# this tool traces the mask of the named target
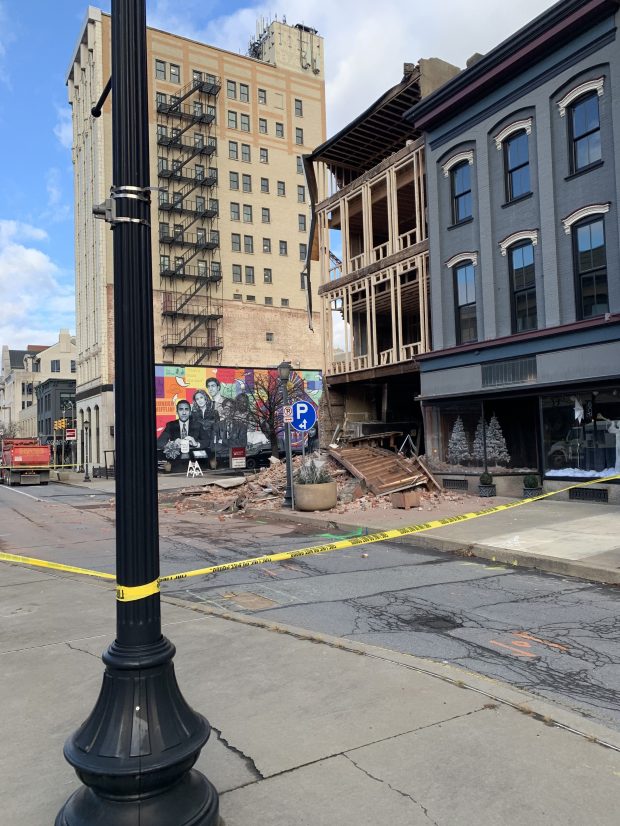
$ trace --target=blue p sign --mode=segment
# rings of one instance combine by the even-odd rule
[[[293,429],[300,432],[304,432],[310,430],[316,422],[317,416],[315,408],[309,402],[296,402],[293,406],[293,419],[291,425]]]

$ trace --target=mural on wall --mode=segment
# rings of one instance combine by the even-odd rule
[[[244,368],[155,365],[157,447],[161,459],[171,465],[178,461],[203,460],[213,467],[228,464],[232,448],[245,448],[248,467],[252,466],[283,449],[284,433],[282,418],[283,394],[276,368]],[[322,371],[306,370],[292,370],[288,386],[289,402],[306,401],[318,409],[322,393]],[[293,450],[301,451],[304,437],[306,449],[312,450],[318,443],[317,428],[304,436],[292,432]]]

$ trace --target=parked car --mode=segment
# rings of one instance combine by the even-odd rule
[[[586,450],[594,449],[615,451],[615,435],[607,431],[608,425],[606,421],[594,421],[582,426],[575,426],[569,429],[564,440],[559,440],[553,443],[547,453],[549,469],[560,469],[566,467],[581,467]]]

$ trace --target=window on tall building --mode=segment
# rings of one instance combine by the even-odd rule
[[[51,360],[51,366],[50,368],[52,373],[59,373],[60,371],[60,360],[58,359],[53,359],[55,360]]]
[[[304,142],[303,129],[299,127],[298,126],[295,130],[295,143],[298,145],[303,145]]]
[[[239,293],[234,293],[233,296],[233,300],[241,301],[242,299],[242,295]]]
[[[155,74],[157,79],[162,80],[166,80],[166,64],[163,60],[155,59]]]
[[[287,245],[287,241],[283,240],[279,240],[279,254],[282,256],[286,256],[288,253]]]
[[[468,261],[454,267],[454,282],[456,321],[456,335],[457,345],[477,340],[476,297],[475,280],[475,272],[473,263]]]
[[[236,202],[230,202],[230,219],[233,221],[240,221],[240,204]]]
[[[229,151],[229,158],[234,160],[238,160],[238,143],[235,141],[228,141]]]
[[[264,297],[264,301],[265,305],[270,306],[274,305],[273,304],[273,298],[269,296]]]
[[[170,268],[170,255],[160,254],[160,271],[168,271]]]
[[[239,83],[239,100],[243,102],[249,102],[249,86],[243,83]]]
[[[275,125],[275,133],[276,137],[281,138],[285,137],[284,136],[284,124],[280,122],[276,122]]]
[[[252,205],[244,204],[243,207],[243,221],[247,223],[253,223],[253,212]]]
[[[227,97],[230,99],[236,99],[237,95],[237,86],[236,82],[231,80],[227,80],[226,84],[227,92]]]
[[[240,119],[240,125],[241,131],[250,132],[250,116],[247,114],[241,114]]]
[[[241,252],[241,235],[237,233],[231,233],[231,248],[233,252]]]
[[[229,185],[231,190],[239,190],[239,173],[230,171],[229,174]]]
[[[199,149],[204,148],[205,144],[204,143],[204,135],[199,132],[194,132],[194,147]]]
[[[453,224],[457,224],[466,220],[472,217],[471,169],[471,167],[468,161],[464,161],[453,167],[450,173],[451,178],[452,198],[452,218]]]
[[[278,196],[285,196],[286,192],[286,186],[284,181],[278,181],[277,184],[277,192]]]
[[[306,230],[306,215],[304,214],[298,214],[298,228],[300,232],[305,232]]]
[[[164,106],[165,106],[167,102],[167,98],[166,94],[161,92],[157,92],[156,95],[156,103],[157,107]]]
[[[530,193],[530,176],[529,157],[528,136],[525,130],[517,133],[506,139],[503,144],[504,154],[505,184],[506,200],[511,201]]]
[[[296,168],[297,174],[304,174],[303,161],[301,156],[296,156]]]
[[[269,193],[269,179],[264,177],[261,177],[260,182],[260,189],[261,193],[265,193],[265,194]]]
[[[580,98],[570,106],[570,137],[572,150],[571,165],[571,171],[576,172],[600,161],[602,157],[599,106],[599,98],[595,91]]]
[[[260,162],[263,163],[267,164],[269,161],[269,157],[268,150],[267,148],[263,148],[261,147],[259,151],[260,153]]]
[[[606,246],[604,222],[602,218],[597,218],[574,226],[572,230],[574,263],[577,299],[577,313],[579,318],[584,319],[609,313],[609,303],[606,258]]]
[[[266,104],[267,102],[267,94],[265,89],[258,88],[260,89],[257,90],[258,96],[258,103],[261,104]]]
[[[263,118],[259,118],[259,132],[263,134],[267,134],[267,120]]]
[[[289,299],[287,298],[281,298],[281,306],[284,307],[288,307],[289,305]]]
[[[508,251],[512,302],[512,328],[515,333],[537,329],[537,306],[535,276],[534,251],[532,242],[511,246]]]
[[[262,207],[261,210],[261,219],[262,223],[270,223],[270,208]]]
[[[250,145],[246,144],[241,144],[241,158],[243,162],[251,162],[251,150]]]
[[[301,272],[300,275],[300,289],[304,291],[307,289],[307,277],[305,272]]]
[[[233,283],[242,283],[242,266],[238,264],[232,264],[232,279]]]
[[[267,253],[270,254],[272,250],[271,249],[271,239],[269,238],[265,238],[264,236],[262,244],[263,253]]]
[[[253,254],[254,250],[253,243],[253,236],[249,235],[244,235],[244,252],[246,253]]]
[[[168,161],[167,157],[161,156],[159,157],[158,158],[158,172],[167,171],[168,169]]]
[[[252,190],[251,175],[247,174],[242,174],[242,186],[243,192],[250,193]]]
[[[305,262],[307,255],[307,245],[304,243],[300,243],[299,246],[299,256],[300,260]]]
[[[237,112],[228,109],[227,116],[227,120],[228,128],[237,129]]]
[[[305,203],[305,186],[303,185],[299,185],[297,186],[297,190],[298,202],[301,203]]]
[[[272,278],[272,269],[270,268],[264,268],[263,272],[264,276],[264,283],[270,284],[273,283]]]
[[[176,64],[170,63],[170,82],[180,84],[180,66]]]
[[[157,137],[158,141],[167,138],[168,132],[167,126],[166,126],[162,124],[157,124]]]
[[[255,284],[254,268],[253,266],[245,266],[245,284]]]
[[[71,360],[70,365],[70,372],[72,373],[76,373],[76,362],[75,360]]]
[[[303,116],[303,101],[300,99],[295,99],[294,104],[295,115],[298,116]]]
[[[196,181],[200,181],[204,180],[205,176],[205,169],[204,165],[200,164],[194,164],[194,177]]]

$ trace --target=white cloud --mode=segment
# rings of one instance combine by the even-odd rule
[[[71,217],[71,206],[67,203],[63,201],[63,191],[62,187],[63,177],[60,169],[56,167],[50,167],[46,174],[45,179],[47,194],[47,203],[46,208],[38,218],[45,223],[58,223],[66,220]]]
[[[488,51],[553,4],[554,0],[521,0],[516,4],[503,4],[499,15],[497,0],[478,0],[474,5],[468,0],[444,0],[440,3],[413,3],[402,0],[343,0],[337,4],[330,0],[317,0],[309,5],[306,0],[287,0],[285,12],[289,24],[304,23],[317,29],[325,39],[327,116],[328,135],[333,134],[357,116],[385,91],[402,79],[403,62],[416,62],[423,57],[439,57],[462,68],[470,54]],[[213,17],[212,5],[201,0],[187,0],[182,5],[173,0],[154,0],[149,6],[149,24],[236,52],[246,53],[249,39],[254,34],[257,17],[273,18],[273,4],[249,4],[230,15]]]
[[[71,109],[68,105],[62,107],[56,106],[57,114],[57,121],[53,128],[53,132],[56,137],[63,148],[68,149],[72,148],[73,133]]]
[[[0,343],[16,348],[24,347],[29,343],[56,342],[59,328],[74,327],[74,289],[71,275],[62,271],[47,254],[33,244],[47,241],[47,232],[37,227],[16,221],[0,219]]]

